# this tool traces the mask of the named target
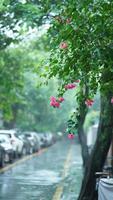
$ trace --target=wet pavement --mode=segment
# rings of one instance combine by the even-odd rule
[[[80,152],[80,146],[72,141],[62,140],[50,147],[43,153],[32,158],[22,163],[17,165],[11,169],[1,174],[0,175],[0,200],[77,200],[77,198],[80,188],[82,176],[82,162]],[[60,194],[58,198],[56,191]],[[56,192],[56,197],[55,195]]]

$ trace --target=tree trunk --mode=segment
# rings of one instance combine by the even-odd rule
[[[78,125],[78,132],[79,140],[81,145],[81,149],[83,162],[83,166],[85,169],[89,156],[87,144],[86,134],[85,134],[83,126],[84,124],[85,119],[87,112],[86,105],[85,107],[84,101],[81,105],[80,103],[80,107],[79,111],[80,113]]]
[[[98,199],[97,194],[95,190],[96,180],[95,176],[95,172],[102,171],[106,158],[110,145],[112,140],[113,134],[113,106],[111,103],[111,99],[112,95],[109,91],[106,96],[102,96],[101,99],[101,106],[100,121],[98,130],[97,139],[94,148],[92,152],[89,160],[86,167],[84,176],[80,193],[78,200],[96,200]]]
[[[79,103],[78,101],[79,105],[79,107],[78,111],[79,109],[78,125],[78,133],[79,139],[81,146],[81,150],[83,163],[83,167],[85,168],[87,164],[89,157],[87,142],[87,140],[86,135],[84,131],[84,126],[83,128],[85,120],[88,110],[85,104],[85,101],[88,97],[89,93],[89,89],[87,83],[84,83],[84,88],[83,86],[80,90],[80,94],[79,94],[81,99]]]
[[[18,111],[18,106],[19,105],[15,104],[13,105],[12,106],[12,118],[9,120],[7,120],[3,119],[3,125],[5,129],[11,129],[15,128],[16,120],[17,115]]]

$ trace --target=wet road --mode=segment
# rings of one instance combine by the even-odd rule
[[[76,200],[79,192],[81,182],[82,174],[82,163],[80,153],[80,147],[72,141],[64,140],[58,142],[51,147],[47,149],[43,152],[13,167],[4,173],[0,174],[0,200]]]

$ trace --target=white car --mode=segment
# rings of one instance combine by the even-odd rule
[[[17,157],[22,155],[23,153],[23,144],[24,146],[23,141],[16,137],[17,132],[15,131],[17,130],[0,130],[0,134],[2,134],[3,136],[3,134],[8,136],[14,152],[14,157]]]
[[[5,134],[0,134],[0,145],[3,149],[4,153],[4,162],[8,162],[12,163],[13,159],[13,152],[14,154],[12,146],[9,140],[8,136],[4,135]]]
[[[33,152],[35,152],[39,151],[40,147],[40,143],[39,138],[36,132],[25,132],[24,134],[26,138],[27,136],[27,138],[31,143],[33,150]]]

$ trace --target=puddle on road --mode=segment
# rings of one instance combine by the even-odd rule
[[[83,172],[82,165],[82,160],[81,156],[77,156],[80,154],[78,152],[75,157],[74,153],[72,156],[72,161],[71,166],[69,170],[68,176],[65,178],[64,182],[63,186],[64,184],[64,190],[63,194],[61,198],[61,200],[77,200],[79,193],[82,181]],[[79,150],[78,148],[75,150]]]
[[[0,182],[2,182],[2,184],[0,190],[1,196],[0,194],[0,199],[5,200],[8,192],[9,199],[12,200],[12,199],[19,200],[27,200],[25,199],[32,200],[41,200],[39,197],[43,198],[42,199],[42,200],[46,200],[45,195],[47,198],[47,200],[49,200],[50,196],[52,196],[57,184],[61,181],[60,173],[51,170],[47,170],[43,169],[44,170],[38,170],[32,173],[29,170],[23,173],[20,172],[18,175],[8,176],[1,178]],[[15,194],[14,193],[15,190]],[[12,197],[13,195],[13,199]],[[15,196],[15,199],[14,197]]]
[[[80,148],[77,146],[73,146],[73,152],[72,154],[70,166],[67,172],[67,176],[63,178],[60,176],[63,174],[65,161],[66,157],[66,153],[64,154],[60,154],[60,156],[56,155],[53,156],[53,152],[54,154],[58,151],[50,151],[49,154],[43,154],[42,157],[38,158],[33,158],[31,161],[23,163],[22,165],[16,167],[0,176],[0,200],[6,200],[8,195],[9,200],[15,199],[16,200],[48,200],[52,199],[54,193],[55,193],[57,185],[61,184],[64,188],[63,189],[63,193],[61,199],[62,200],[77,200],[78,193],[79,193],[82,175],[82,161],[80,156]],[[50,161],[51,156],[52,157],[52,164]],[[53,159],[54,156],[55,159]]]
[[[39,171],[30,174],[29,172],[27,175],[27,173],[21,176],[15,177],[13,177],[13,181],[14,179],[19,181],[17,181],[19,185],[19,183],[22,185],[33,185],[31,184],[36,185],[40,185],[38,186],[47,185],[52,185],[60,182],[61,180],[60,174],[58,172],[47,170],[37,170]]]

